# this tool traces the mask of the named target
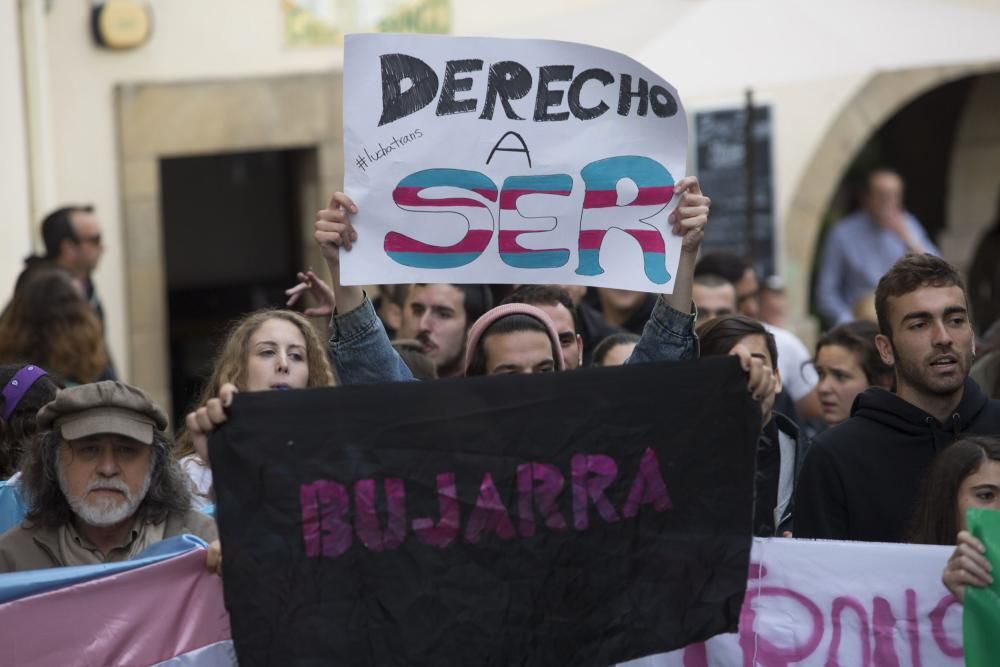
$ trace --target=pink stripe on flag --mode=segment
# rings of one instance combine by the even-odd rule
[[[420,192],[428,188],[418,187],[398,187],[393,190],[393,198],[396,204],[402,206],[419,206],[447,207],[464,206],[482,208],[486,208],[485,204],[477,200],[459,197],[433,198],[425,198],[420,196]],[[497,192],[492,190],[478,190],[471,190],[492,202],[497,200]]]
[[[385,236],[384,247],[385,252],[410,252],[434,254],[473,253],[481,253],[487,246],[493,234],[492,230],[470,230],[462,240],[451,246],[438,246],[424,243],[395,232],[390,232]]]
[[[224,606],[221,579],[205,570],[206,550],[195,549],[187,553],[137,569],[17,600],[0,605],[0,626],[6,639],[2,646],[3,663],[22,666],[83,665],[121,666],[151,665],[217,642],[231,639],[229,618]]]
[[[662,205],[668,203],[673,195],[674,186],[665,186],[663,187],[649,187],[639,188],[636,199],[628,204],[628,206],[650,205]],[[587,209],[592,208],[607,208],[617,206],[617,192],[613,190],[589,190],[585,192],[583,208]]]

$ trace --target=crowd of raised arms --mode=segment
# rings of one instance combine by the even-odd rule
[[[693,176],[677,182],[668,232],[679,237],[680,255],[671,294],[650,294],[574,285],[486,285],[431,283],[361,287],[341,283],[341,258],[367,230],[352,223],[359,207],[345,193],[336,192],[315,219],[314,234],[329,273],[302,272],[289,291],[286,307],[250,312],[232,324],[218,346],[214,363],[175,438],[163,411],[142,389],[120,381],[104,340],[104,311],[91,277],[104,249],[97,212],[86,206],[60,207],[41,222],[46,254],[29,258],[0,319],[0,500],[23,506],[23,516],[1,527],[0,572],[123,561],[172,535],[193,534],[209,543],[207,567],[220,572],[223,551],[211,513],[216,498],[206,444],[209,435],[225,421],[234,394],[380,382],[432,381],[455,376],[581,372],[583,368],[736,356],[746,377],[746,389],[760,409],[752,531],[755,536],[955,545],[942,579],[955,596],[993,581],[983,544],[966,530],[965,509],[1000,507],[1000,325],[976,317],[995,310],[977,306],[963,276],[944,260],[917,220],[904,211],[902,180],[890,169],[870,173],[859,211],[832,225],[824,243],[817,272],[815,304],[826,326],[812,351],[786,327],[784,283],[776,276],[757,276],[755,258],[701,251],[712,205]],[[329,330],[318,332],[306,316],[327,317]]]

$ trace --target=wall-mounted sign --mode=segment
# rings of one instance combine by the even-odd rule
[[[724,251],[753,259],[758,276],[773,275],[777,268],[775,260],[775,228],[773,190],[771,110],[769,106],[755,106],[748,152],[746,108],[731,108],[695,113],[695,126],[697,173],[704,192],[711,193],[712,203],[711,223],[702,247],[702,253]],[[748,196],[748,161],[752,174],[752,196]]]
[[[284,19],[285,45],[290,46],[341,46],[345,34],[356,32],[381,32],[445,34],[449,32],[451,15],[450,0],[280,0]]]
[[[91,17],[93,35],[96,42],[101,47],[118,50],[132,49],[140,46],[148,40],[152,27],[151,10],[146,4],[132,0],[107,0],[93,7]]]

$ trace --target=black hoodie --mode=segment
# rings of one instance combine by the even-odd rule
[[[963,434],[1000,434],[1000,401],[989,400],[974,381],[966,379],[962,398],[951,418],[944,423],[889,391],[872,387],[859,395],[853,405],[851,419],[818,435],[804,461],[796,491],[795,537],[890,542],[905,541],[922,480],[935,455]]]

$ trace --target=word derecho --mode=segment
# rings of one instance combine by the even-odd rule
[[[509,120],[524,120],[529,114],[535,122],[568,120],[572,116],[580,120],[594,120],[611,109],[604,99],[587,107],[582,100],[585,86],[606,88],[615,82],[615,76],[602,68],[589,68],[579,72],[571,65],[550,65],[538,67],[537,82],[530,69],[515,61],[501,61],[490,66],[483,93],[481,119],[492,120],[498,100]],[[469,74],[483,71],[485,65],[482,59],[447,60],[442,77],[423,60],[403,53],[381,54],[382,111],[378,125],[382,126],[405,117],[427,106],[438,96],[436,116],[476,112],[479,107],[479,97],[463,95],[472,91],[476,80]],[[632,74],[619,74],[616,106],[619,116],[629,116],[635,98],[637,116],[646,116],[650,109],[659,118],[670,118],[678,113],[677,99],[665,88],[655,84],[651,86],[642,76],[634,83]],[[526,97],[534,86],[535,90],[533,107],[511,104]],[[567,91],[557,87],[568,82]],[[567,109],[562,107],[565,97]]]
[[[410,530],[417,540],[432,547],[445,548],[458,539],[473,545],[488,536],[495,535],[502,540],[534,536],[538,517],[548,530],[563,532],[571,525],[577,532],[589,529],[592,508],[606,524],[637,517],[642,506],[649,505],[658,513],[671,509],[672,505],[655,451],[646,447],[620,511],[607,495],[607,490],[618,478],[618,466],[614,459],[605,455],[576,454],[571,458],[569,506],[573,521],[567,522],[560,505],[565,503],[565,477],[560,469],[551,464],[534,462],[517,465],[514,495],[516,503],[516,525],[490,472],[484,472],[473,508],[462,517],[454,472],[443,472],[435,476],[439,516],[407,519],[406,486],[401,478],[385,477],[382,481],[387,516],[383,527],[376,510],[376,480],[358,479],[353,485],[353,514],[350,495],[345,485],[331,480],[320,480],[301,485],[300,492],[303,538],[307,557],[337,558],[351,547],[355,536],[367,549],[378,552],[400,548]]]

